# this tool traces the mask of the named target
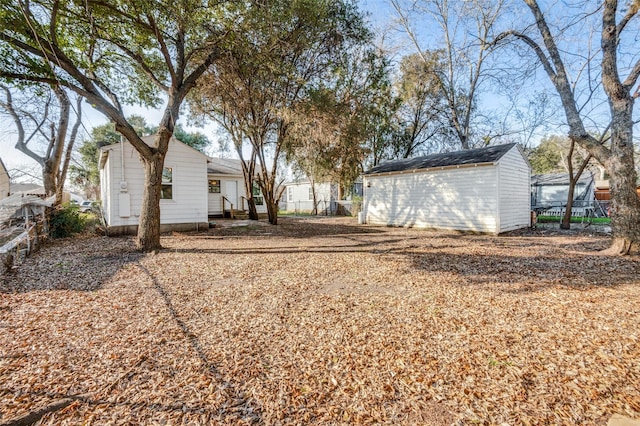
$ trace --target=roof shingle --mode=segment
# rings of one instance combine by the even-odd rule
[[[435,154],[419,157],[396,160],[386,162],[372,168],[364,174],[368,175],[411,170],[462,165],[468,165],[484,163],[492,163],[497,161],[512,148],[517,144],[512,143],[510,144],[499,145],[482,148],[445,153]]]

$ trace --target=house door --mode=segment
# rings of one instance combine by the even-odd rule
[[[237,189],[237,181],[224,181],[224,195],[232,204],[233,202],[234,209],[239,209]]]

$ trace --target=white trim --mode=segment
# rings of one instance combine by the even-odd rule
[[[421,168],[415,169],[411,169],[399,171],[394,171],[378,173],[372,173],[366,174],[367,177],[397,175],[412,173],[417,173],[438,170],[458,169],[463,168],[470,168],[488,166],[492,166],[498,163],[496,162],[485,162],[483,163],[479,163],[456,165],[444,166]]]
[[[500,172],[501,172],[499,163],[497,163],[495,168],[496,170],[495,176],[496,182],[496,222],[495,235],[500,234],[501,230],[501,216],[500,210],[501,198],[500,185],[501,177]]]

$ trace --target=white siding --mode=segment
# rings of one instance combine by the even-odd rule
[[[224,194],[225,183],[231,181],[237,182],[238,194],[238,205],[233,204],[235,209],[242,209],[242,202],[241,197],[243,196],[247,199],[244,182],[244,177],[242,176],[219,175],[209,174],[207,180],[220,180],[221,188],[221,193],[208,193],[208,215],[222,215],[222,197]],[[256,209],[259,214],[268,212],[264,203],[261,205],[256,205]],[[247,209],[248,207],[245,200],[244,208]],[[225,205],[225,209],[229,209],[229,205]],[[208,181],[207,182],[207,193],[208,191]]]
[[[313,209],[313,197],[310,195],[311,183],[307,182],[302,182],[298,183],[291,183],[287,184],[280,204],[286,206],[286,211],[311,212]],[[331,192],[331,183],[316,183],[315,187],[316,191],[316,198],[318,205],[318,210],[321,211],[330,208],[332,199]]]
[[[499,179],[499,195],[500,199],[499,210],[500,232],[504,232],[530,226],[530,212],[531,208],[530,204],[531,200],[530,193],[530,167],[516,146],[510,150],[498,161]]]
[[[462,167],[461,168],[439,169],[385,175],[381,176],[369,175],[365,177],[364,200],[365,219],[367,223],[382,225],[423,227],[484,232],[497,232],[497,171],[495,166]]]
[[[173,168],[173,200],[160,200],[161,224],[197,223],[207,222],[207,160],[205,156],[179,142],[171,141],[165,160],[165,167]],[[114,147],[109,151],[109,158],[105,166],[106,181],[111,183],[103,187],[108,197],[103,197],[106,205],[110,205],[109,226],[137,225],[140,215],[144,185],[144,170],[138,154],[129,143],[125,141],[124,148],[124,160],[125,178],[131,202],[131,215],[127,217],[120,217],[119,212],[120,175],[121,157],[120,146]]]
[[[104,167],[100,169],[100,184],[101,190],[102,208],[104,213],[105,219],[108,224],[110,223],[113,216],[111,198],[112,200],[111,189],[111,171],[110,173],[111,162],[110,155],[106,161]]]

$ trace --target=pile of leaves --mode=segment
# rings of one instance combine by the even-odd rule
[[[498,237],[355,225],[353,218],[317,219],[283,219],[279,226],[224,227],[197,234],[171,234],[162,238],[163,250],[153,256],[135,253],[131,239],[98,237],[55,241],[29,259],[17,273],[0,284],[0,423],[56,402],[67,401],[65,407],[46,414],[40,424],[436,424],[605,424],[614,412],[640,419],[640,263],[638,257],[598,256],[609,240],[599,235],[530,232]]]

